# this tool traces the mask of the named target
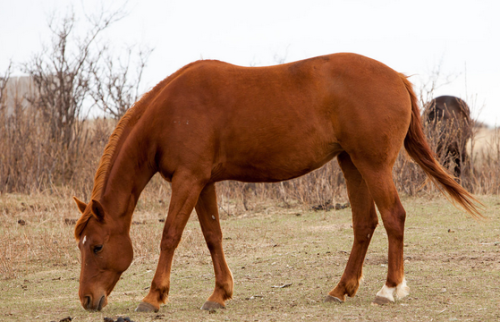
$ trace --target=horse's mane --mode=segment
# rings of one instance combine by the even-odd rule
[[[120,120],[111,135],[100,160],[99,165],[94,178],[94,184],[91,197],[91,200],[98,200],[101,198],[109,172],[110,166],[115,154],[118,145],[123,142],[125,137],[121,138],[125,128],[128,128],[131,119],[135,114],[143,112],[146,105],[143,102],[150,92],[149,92],[131,107]],[[86,210],[77,221],[75,229],[75,237],[78,241],[82,232],[92,215],[92,211]]]
[[[102,155],[94,180],[94,186],[92,191],[91,200],[100,200],[102,196],[109,174],[111,166],[116,158],[116,151],[124,142],[130,131],[126,131],[135,125],[149,105],[164,87],[186,69],[194,63],[185,66],[176,72],[160,82],[151,90],[142,96],[125,114],[121,119],[111,135]],[[75,229],[75,237],[78,242],[82,232],[89,220],[94,214],[88,208],[77,221]]]

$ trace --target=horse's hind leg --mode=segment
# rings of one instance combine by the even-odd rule
[[[344,302],[347,295],[352,298],[357,292],[362,276],[362,268],[366,253],[374,231],[378,223],[377,216],[373,199],[362,176],[352,162],[350,156],[344,152],[338,156],[338,161],[344,174],[347,184],[348,194],[352,209],[352,216],[354,235],[354,240],[350,256],[343,274],[340,281],[336,287],[330,292],[325,301]]]
[[[148,294],[142,301],[135,311],[146,312],[158,311],[161,304],[166,303],[169,291],[171,269],[174,252],[180,241],[185,226],[203,188],[204,183],[195,176],[189,173],[180,171],[172,178],[172,195],[167,217],[164,228],[161,242],[160,255],[157,268]]]
[[[201,193],[195,209],[197,213],[206,242],[211,254],[215,275],[215,288],[213,293],[201,308],[207,310],[225,307],[225,301],[232,297],[233,289],[233,280],[231,272],[226,262],[222,246],[222,234],[219,220],[219,216],[217,206],[216,191],[213,183],[206,186]]]
[[[391,166],[377,165],[369,164],[365,162],[360,166],[357,162],[356,164],[367,184],[373,198],[379,210],[387,233],[389,246],[388,257],[388,271],[386,283],[377,294],[373,304],[379,305],[391,302],[394,302],[394,295],[399,298],[405,297],[409,292],[404,276],[403,250],[404,228],[406,213],[401,203],[395,186],[392,177]]]

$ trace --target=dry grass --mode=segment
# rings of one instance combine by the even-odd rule
[[[69,315],[76,321],[102,321],[103,317],[129,316],[136,321],[284,321],[323,321],[327,320],[352,321],[498,321],[500,317],[500,289],[498,285],[500,266],[500,204],[496,197],[479,197],[487,206],[486,214],[491,219],[485,223],[475,222],[441,198],[430,194],[416,198],[402,198],[408,214],[405,239],[406,276],[412,291],[408,298],[386,307],[371,307],[370,302],[383,283],[387,269],[387,238],[382,226],[377,229],[364,266],[365,280],[357,295],[342,305],[323,304],[322,299],[340,278],[347,260],[353,238],[349,210],[315,212],[304,206],[262,201],[254,196],[247,201],[254,208],[248,211],[230,202],[230,215],[222,213],[226,255],[235,279],[235,294],[226,309],[212,314],[198,310],[212,290],[214,282],[210,256],[195,216],[188,223],[174,261],[170,302],[157,314],[137,314],[132,311],[145,294],[155,271],[162,226],[158,219],[164,217],[168,204],[168,195],[165,190],[140,199],[131,232],[136,258],[110,297],[110,303],[101,313],[88,313],[82,309],[78,300],[79,253],[72,235],[73,226],[65,224],[65,218],[76,218],[78,214],[68,195],[55,196],[35,195],[30,197],[10,194],[0,196],[0,301],[3,305],[0,321],[36,320],[59,320]],[[272,288],[289,283],[289,288]],[[21,218],[25,225],[17,223]]]

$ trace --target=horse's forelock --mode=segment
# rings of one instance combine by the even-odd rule
[[[75,227],[75,233],[74,231],[75,236],[75,240],[76,239],[78,243],[80,239],[83,231],[91,217],[92,217],[92,213],[89,211],[85,213],[81,215],[81,216],[78,220]]]

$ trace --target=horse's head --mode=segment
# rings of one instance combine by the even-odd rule
[[[87,310],[101,310],[107,303],[107,298],[120,278],[121,274],[128,268],[133,258],[133,250],[131,241],[128,233],[128,229],[113,219],[98,201],[92,200],[88,205],[74,198],[82,215],[78,221],[75,230],[75,234],[81,254],[81,269],[79,289],[79,295],[82,306]]]

